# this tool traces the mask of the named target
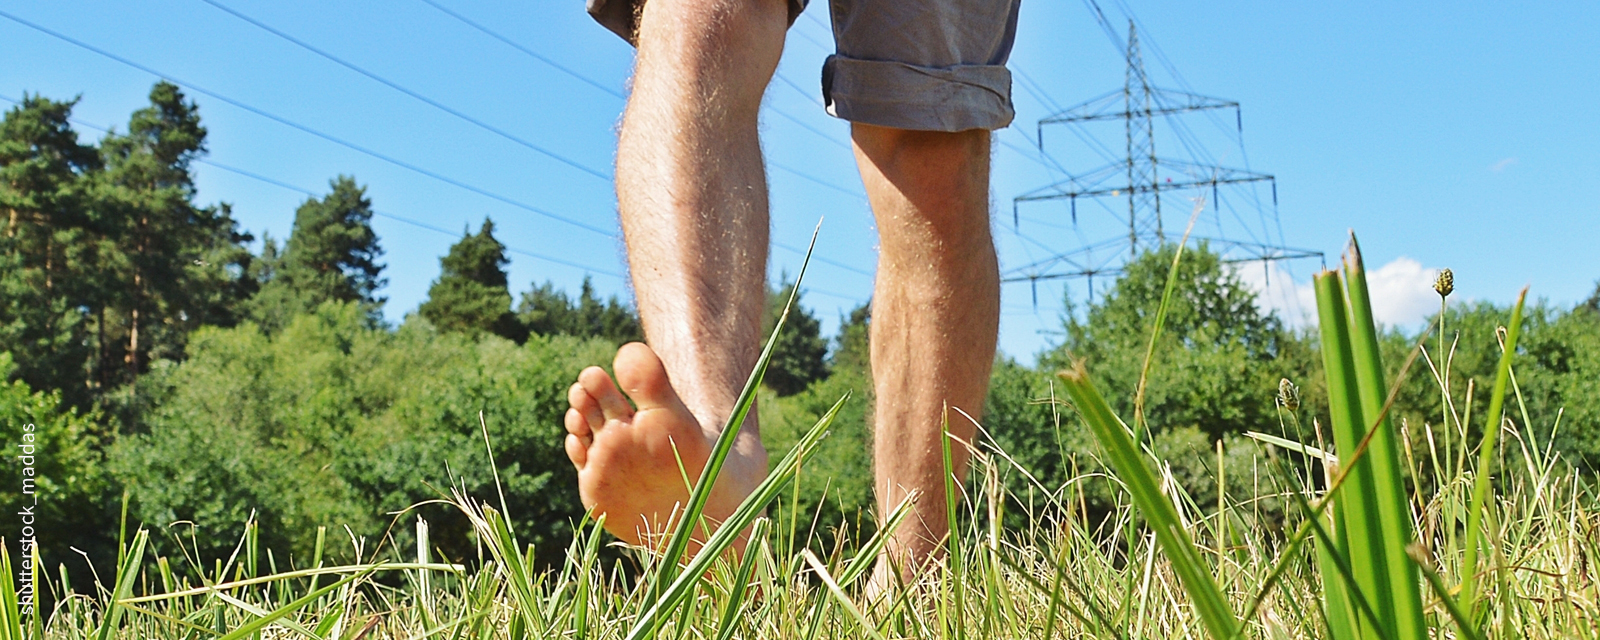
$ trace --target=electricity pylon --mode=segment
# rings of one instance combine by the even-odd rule
[[[1210,206],[1220,208],[1220,186],[1264,182],[1272,185],[1272,216],[1276,219],[1276,183],[1273,175],[1218,165],[1159,157],[1155,150],[1154,121],[1193,112],[1234,109],[1237,127],[1242,133],[1242,119],[1238,102],[1156,87],[1146,75],[1137,30],[1130,19],[1125,58],[1125,81],[1122,87],[1037,121],[1037,140],[1042,151],[1045,125],[1076,125],[1121,120],[1125,131],[1125,157],[1015,197],[1013,203],[1013,224],[1020,226],[1020,208],[1024,203],[1069,200],[1073,226],[1078,225],[1077,200],[1127,198],[1127,237],[1090,242],[1006,272],[1002,280],[1009,282],[1049,280],[1082,277],[1090,278],[1120,273],[1125,260],[1137,256],[1142,244],[1154,248],[1168,241],[1163,225],[1162,193],[1186,190],[1210,190]],[[1324,256],[1320,251],[1290,248],[1256,240],[1246,241],[1235,238],[1190,236],[1192,240],[1206,242],[1228,262],[1276,261]]]

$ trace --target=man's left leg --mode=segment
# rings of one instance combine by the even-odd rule
[[[912,519],[893,534],[873,584],[882,588],[892,565],[907,579],[940,553],[948,530],[941,425],[947,417],[952,435],[970,443],[976,427],[956,410],[978,417],[982,410],[995,351],[999,309],[998,267],[989,227],[990,131],[1004,127],[1015,117],[1010,98],[1010,72],[1004,67],[1014,38],[1020,0],[830,0],[837,52],[824,63],[823,92],[830,113],[851,121],[855,155],[879,230],[880,257],[872,307],[871,356],[876,397],[874,454],[879,521],[914,491],[919,494]],[[953,445],[955,475],[964,475],[968,456],[965,445]]]
[[[881,589],[890,566],[898,566],[902,578],[912,578],[925,562],[937,554],[948,531],[941,426],[947,416],[950,435],[972,443],[976,426],[957,411],[980,417],[996,347],[1000,293],[997,260],[990,233],[989,184],[990,132],[981,129],[958,132],[914,131],[858,124],[852,128],[857,160],[880,232],[880,254],[870,329],[872,367],[876,393],[874,461],[880,521],[914,490],[918,494],[911,518],[892,537],[875,581]],[[964,444],[951,443],[955,477],[964,476],[968,457]]]

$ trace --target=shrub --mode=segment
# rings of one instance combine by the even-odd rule
[[[369,326],[363,307],[353,303],[326,303],[314,314],[296,317],[280,334],[269,336],[252,326],[197,331],[188,362],[169,365],[152,378],[151,392],[162,397],[137,432],[116,446],[114,469],[133,495],[134,515],[159,530],[179,521],[193,522],[196,543],[212,557],[235,545],[246,517],[255,512],[264,545],[309,557],[318,525],[338,536],[344,527],[377,545],[398,511],[446,495],[454,485],[480,497],[496,496],[479,422],[479,411],[486,422],[512,517],[543,560],[550,561],[562,554],[572,520],[582,514],[571,467],[562,450],[565,389],[584,365],[608,360],[612,347],[599,341],[536,336],[522,346],[494,336],[478,338],[437,332],[425,322],[408,322],[395,332]],[[476,556],[459,515],[446,508],[425,507],[447,557],[458,561]],[[405,541],[409,527],[397,527],[397,540]],[[188,540],[189,528],[170,530]]]

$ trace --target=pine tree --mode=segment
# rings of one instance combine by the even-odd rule
[[[505,248],[493,235],[493,222],[486,218],[477,235],[466,233],[441,260],[442,274],[430,287],[428,300],[419,307],[419,314],[440,330],[478,335],[484,333],[491,333],[519,342],[526,338],[526,329],[511,311],[511,299],[507,284]]]
[[[110,133],[100,145],[106,169],[96,184],[96,222],[103,240],[98,251],[102,274],[98,282],[96,323],[99,381],[103,389],[137,376],[153,358],[181,358],[188,333],[203,324],[227,326],[237,321],[240,305],[253,291],[253,283],[245,278],[251,256],[242,245],[253,238],[239,230],[228,205],[196,206],[191,162],[205,153],[206,132],[197,109],[174,84],[158,81],[149,94],[151,105],[132,114],[127,135]]]
[[[870,374],[870,335],[871,305],[870,301],[857,307],[841,320],[832,353],[829,357],[830,370],[837,371],[846,369],[864,374]]]
[[[827,340],[821,336],[821,322],[800,304],[802,298],[796,294],[794,304],[782,333],[778,336],[764,382],[781,396],[794,394],[804,390],[812,382],[826,378],[828,374],[827,353]],[[763,340],[770,334],[796,286],[792,281],[775,291],[768,289],[766,311],[763,326]]]
[[[553,283],[547,282],[523,294],[517,308],[518,316],[531,332],[540,335],[571,335],[581,337],[596,337],[606,339],[619,345],[627,342],[643,340],[642,327],[636,313],[614,295],[602,302],[595,292],[591,279],[586,276],[581,286],[579,298],[574,302],[565,292],[556,290]]]
[[[255,272],[262,279],[261,290],[251,303],[254,319],[270,332],[285,326],[294,315],[312,312],[324,302],[355,302],[364,307],[373,325],[381,323],[381,307],[385,300],[375,294],[386,282],[380,275],[384,266],[376,260],[384,253],[371,226],[372,204],[354,178],[342,175],[330,181],[330,192],[322,198],[308,198],[297,210],[291,234],[280,254],[275,243],[268,243]]]
[[[5,216],[5,229],[0,235],[0,351],[11,351],[18,366],[16,376],[35,389],[61,389],[71,403],[82,405],[87,394],[84,367],[92,352],[88,345],[89,317],[85,310],[94,297],[88,287],[93,233],[88,215],[87,173],[99,169],[99,154],[94,147],[80,144],[68,121],[76,99],[60,103],[38,96],[24,95],[21,104],[8,111],[0,125],[0,210]]]

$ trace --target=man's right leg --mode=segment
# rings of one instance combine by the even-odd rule
[[[619,205],[633,283],[648,344],[625,344],[615,359],[616,384],[597,366],[585,370],[569,393],[566,450],[578,470],[580,491],[585,506],[607,516],[606,528],[623,540],[648,543],[646,534],[661,532],[688,494],[677,462],[680,457],[691,481],[697,477],[759,354],[768,236],[767,192],[757,130],[759,103],[781,55],[789,8],[784,0],[648,0],[640,20],[636,74],[621,129],[616,174]],[[714,521],[725,518],[766,474],[768,460],[751,412],[707,504],[706,516]]]

